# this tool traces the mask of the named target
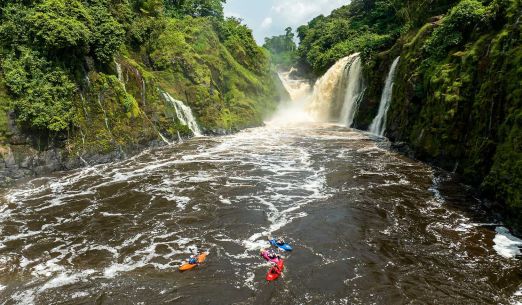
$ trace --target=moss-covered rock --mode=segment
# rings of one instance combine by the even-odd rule
[[[368,81],[368,87],[363,106],[356,119],[356,127],[366,128],[375,114],[387,70],[396,55],[401,56],[394,88],[393,99],[388,115],[387,135],[391,140],[408,143],[417,158],[432,162],[463,177],[467,182],[480,188],[486,196],[506,205],[508,219],[514,227],[522,228],[522,174],[521,170],[522,158],[521,134],[522,68],[521,26],[513,12],[521,9],[515,2],[503,1],[493,1],[487,6],[475,0],[466,0],[459,3],[444,17],[404,34],[392,49],[379,54],[366,63],[365,74]],[[458,39],[443,44],[437,40],[454,37],[443,37],[448,30],[458,33]],[[462,17],[480,21],[468,25]]]
[[[245,28],[237,22],[229,21],[225,24],[216,24],[214,20],[207,18],[194,18],[188,17],[184,19],[172,19],[168,21],[165,30],[151,47],[151,58],[155,76],[163,89],[179,100],[184,100],[193,110],[204,128],[233,130],[261,124],[264,116],[275,109],[279,95],[271,73],[267,54],[260,48],[256,46],[250,35],[251,42],[247,43],[237,37],[244,37]],[[223,31],[222,27],[226,27],[227,35],[220,35],[218,30],[211,31],[218,27]]]
[[[300,63],[308,63],[310,69],[318,74],[326,70],[335,60],[355,52],[361,52],[364,64],[365,93],[354,121],[354,127],[367,130],[376,115],[387,75],[392,63],[397,56],[401,56],[394,84],[392,101],[387,118],[386,135],[415,157],[457,173],[467,182],[477,187],[487,196],[503,205],[508,221],[522,233],[522,191],[520,119],[522,81],[521,12],[520,1],[506,0],[437,0],[423,3],[412,1],[375,1],[353,0],[350,4],[335,11],[329,16],[319,16],[297,30],[302,41],[299,48]]]
[[[3,173],[8,176],[15,177],[36,174],[30,165],[35,162],[25,162],[29,168],[22,168],[20,162],[28,158],[44,165],[48,160],[54,165],[45,167],[49,170],[65,169],[83,165],[86,160],[91,163],[110,161],[125,156],[151,144],[176,141],[181,137],[192,137],[192,131],[179,120],[174,105],[165,99],[161,92],[167,92],[190,107],[201,128],[210,133],[228,132],[262,124],[264,117],[276,108],[281,92],[274,80],[267,52],[255,44],[250,30],[236,19],[224,20],[212,17],[204,18],[183,17],[171,18],[159,15],[153,18],[143,16],[134,20],[139,23],[144,19],[157,20],[156,24],[148,23],[147,36],[134,37],[132,31],[128,44],[121,46],[113,61],[102,63],[94,57],[84,56],[84,63],[68,67],[64,64],[69,84],[75,84],[68,102],[71,106],[67,110],[71,117],[68,121],[70,126],[57,132],[43,129],[37,132],[19,120],[17,111],[12,112],[13,100],[18,97],[6,86],[0,69],[0,135],[1,151],[6,153],[4,159],[14,160]],[[10,148],[11,142],[21,146],[15,150]],[[57,154],[47,154],[51,150],[57,150]]]

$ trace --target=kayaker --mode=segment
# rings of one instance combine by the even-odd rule
[[[278,245],[284,245],[285,243],[284,239],[280,237],[280,238],[277,239],[276,242]]]
[[[268,256],[270,259],[274,259],[278,256],[277,255],[273,249],[270,249],[268,252]]]
[[[280,275],[281,273],[281,269],[280,271],[279,267],[275,266],[270,269],[270,273],[276,274]]]
[[[189,259],[188,258],[188,263],[191,264],[197,264],[198,262],[197,256],[195,255],[191,255]]]

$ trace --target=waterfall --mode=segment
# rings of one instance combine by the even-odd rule
[[[347,69],[347,80],[346,89],[344,95],[344,101],[339,122],[339,123],[344,125],[348,127],[351,127],[360,103],[362,99],[364,92],[364,87],[362,75],[362,64],[360,56],[357,54]]]
[[[97,100],[100,107],[104,115],[104,117],[105,125],[109,133],[112,135],[112,132],[109,126],[107,114],[101,102],[102,96],[101,98],[101,94],[98,94],[98,98]]]
[[[291,68],[291,70],[287,72],[279,72],[278,76],[287,92],[289,93],[291,101],[282,100],[277,110],[273,116],[266,121],[267,124],[283,126],[307,123],[310,123],[315,121],[308,110],[309,101],[311,100],[311,94],[312,92],[310,82],[309,80],[293,78],[291,74],[295,71],[295,68]]]
[[[88,74],[86,72],[85,78],[85,82],[87,86],[88,89],[91,85],[90,79]]]
[[[166,101],[170,102],[174,108],[175,108],[178,120],[184,125],[188,126],[188,128],[192,131],[195,136],[201,136],[202,133],[196,121],[190,108],[180,101],[175,99],[165,92],[161,92]]]
[[[120,64],[115,60],[114,62],[116,66],[117,73],[118,79],[122,84],[125,88],[125,82],[123,76],[122,67],[121,69],[121,64]]]
[[[288,92],[290,96],[292,101],[300,101],[304,99],[309,96],[311,91],[311,87],[309,82],[297,79],[292,79],[291,74],[297,70],[293,67],[287,72],[282,72],[278,73],[279,78],[287,92]]]
[[[293,68],[287,72],[278,74],[285,88],[289,93],[292,99],[292,103],[282,103],[279,109],[269,122],[278,124],[299,123],[322,122],[336,121],[343,125],[350,127],[352,123],[365,90],[362,73],[362,61],[358,52],[339,60],[320,78],[316,82],[311,91],[310,84],[307,80],[292,79],[291,74],[296,70]]]
[[[362,74],[362,66],[359,52],[338,60],[314,85],[313,94],[309,110],[318,121],[330,121],[332,113],[337,112],[336,107],[341,113],[338,119],[340,123],[347,126],[351,125],[360,99],[364,90]],[[339,102],[343,105],[338,106]]]
[[[381,98],[379,109],[377,114],[369,128],[370,132],[376,135],[383,136],[386,129],[387,117],[387,113],[391,103],[393,91],[394,80],[396,73],[396,71],[400,58],[401,57],[397,57],[392,64],[386,80],[383,92]]]

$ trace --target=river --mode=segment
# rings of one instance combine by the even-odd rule
[[[390,151],[388,142],[365,133],[329,124],[309,124],[297,126],[276,125],[250,129],[230,136],[194,138],[183,143],[150,150],[122,162],[96,166],[22,182],[3,194],[0,209],[0,304],[515,304],[520,301],[521,261],[499,255],[494,249],[495,230],[481,224],[491,222],[469,189],[453,180],[450,175]],[[269,285],[263,278],[270,266],[259,257],[259,249],[268,247],[267,234],[283,235],[296,249],[286,256],[286,268],[282,278]],[[207,263],[183,274],[177,271],[180,262],[196,250],[209,250]]]

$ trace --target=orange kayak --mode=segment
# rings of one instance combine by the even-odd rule
[[[186,263],[182,265],[179,267],[179,271],[185,271],[190,270],[194,268],[205,261],[209,253],[203,253],[197,256],[198,263],[196,264],[190,264]]]

